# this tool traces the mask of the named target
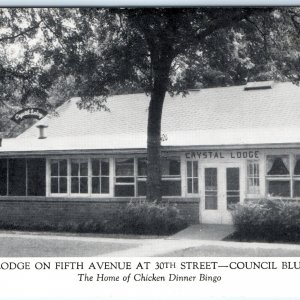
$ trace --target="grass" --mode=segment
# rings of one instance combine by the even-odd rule
[[[139,244],[102,242],[73,240],[63,239],[65,240],[52,238],[48,239],[40,239],[37,237],[19,237],[0,237],[0,256],[3,257],[86,257],[97,256],[112,252],[124,250],[137,247]]]
[[[227,247],[210,245],[208,246],[203,246],[189,247],[184,249],[178,250],[164,254],[163,257],[300,257],[300,251],[292,249],[278,249],[274,248],[274,249],[250,248]]]
[[[85,237],[104,238],[125,239],[131,240],[132,239],[138,240],[139,239],[164,239],[169,237],[169,235],[141,235],[133,234],[101,233],[81,233],[62,231],[59,232],[55,231],[43,231],[21,230],[12,230],[0,229],[0,233],[18,234],[35,235],[42,235],[66,237],[70,236],[79,237]]]
[[[266,243],[275,243],[294,244],[300,244],[300,240],[298,241],[294,241],[280,240],[280,239],[272,241],[265,239],[261,237],[253,238],[249,238],[245,237],[237,232],[234,232],[223,239],[224,241],[243,242],[247,242]]]

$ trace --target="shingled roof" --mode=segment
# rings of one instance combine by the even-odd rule
[[[163,112],[162,125],[162,133],[167,136],[167,140],[163,142],[163,146],[172,147],[195,146],[211,147],[236,145],[237,146],[277,144],[300,144],[300,88],[292,83],[285,83],[273,83],[269,89],[245,89],[245,86],[240,86],[202,89],[198,91],[190,91],[186,97],[178,96],[166,96]],[[9,141],[5,140],[0,151],[37,151],[111,149],[145,149],[149,98],[144,94],[110,96],[107,103],[111,112],[103,111],[92,112],[78,109],[77,104],[80,98],[73,98],[57,109],[58,116],[47,116],[18,137]],[[37,124],[47,124],[46,134],[47,138],[41,140],[37,139],[38,135]]]

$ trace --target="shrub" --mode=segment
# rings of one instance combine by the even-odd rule
[[[46,222],[46,221],[37,223],[33,221],[21,222],[16,221],[10,222],[0,221],[0,229],[16,230],[39,231],[69,232],[86,233],[106,233],[139,234],[143,234],[147,235],[151,234],[160,235],[171,234],[182,229],[187,225],[183,218],[180,215],[178,210],[175,205],[165,204],[158,204],[154,202],[149,202],[144,201],[140,202],[130,202],[122,209],[120,209],[107,219],[95,220],[89,220],[81,222],[70,221],[58,222]]]
[[[235,210],[233,210],[233,220],[236,230],[236,235],[239,239],[246,240],[263,240],[271,242],[277,241],[298,242],[300,241],[300,204],[296,202],[292,201],[262,199],[255,201],[250,201],[244,204],[237,205]]]
[[[131,202],[126,205],[125,209],[118,210],[115,215],[113,221],[108,224],[113,232],[132,234],[149,234],[162,235],[174,233],[186,227],[187,225],[184,219],[180,216],[179,211],[175,205],[165,204],[160,204],[153,202],[142,201],[140,202]]]
[[[78,223],[74,221],[68,221],[55,223],[55,222],[52,223],[44,221],[44,222],[19,222],[16,221],[12,222],[8,222],[0,221],[0,229],[12,230],[37,231],[42,231],[63,232],[67,232],[88,233],[105,232],[103,222],[98,222],[91,220],[90,221],[80,222]]]

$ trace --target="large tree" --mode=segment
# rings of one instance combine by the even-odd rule
[[[50,91],[62,82],[66,82],[65,88],[72,86],[68,95],[75,94],[83,98],[79,107],[89,109],[106,109],[106,97],[114,93],[142,91],[150,95],[147,135],[147,155],[148,161],[147,196],[149,200],[161,200],[161,125],[163,106],[166,93],[185,93],[192,87],[240,84],[252,78],[269,79],[285,79],[289,77],[296,81],[299,73],[299,43],[298,39],[299,17],[298,8],[205,8],[143,8],[121,9],[1,9],[0,21],[3,29],[0,35],[2,50],[0,61],[1,74],[0,79],[0,90],[2,102],[19,102],[23,105],[29,102],[49,106]],[[11,50],[12,46],[20,52],[16,61],[12,60],[15,54],[5,55]]]

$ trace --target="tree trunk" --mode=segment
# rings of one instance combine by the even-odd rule
[[[147,200],[161,202],[161,125],[163,105],[168,84],[170,67],[171,67],[171,61],[167,58],[159,60],[163,62],[157,62],[158,68],[153,67],[154,77],[153,89],[151,93],[151,97],[149,106],[148,117],[147,140],[147,162],[148,160],[147,169]]]

